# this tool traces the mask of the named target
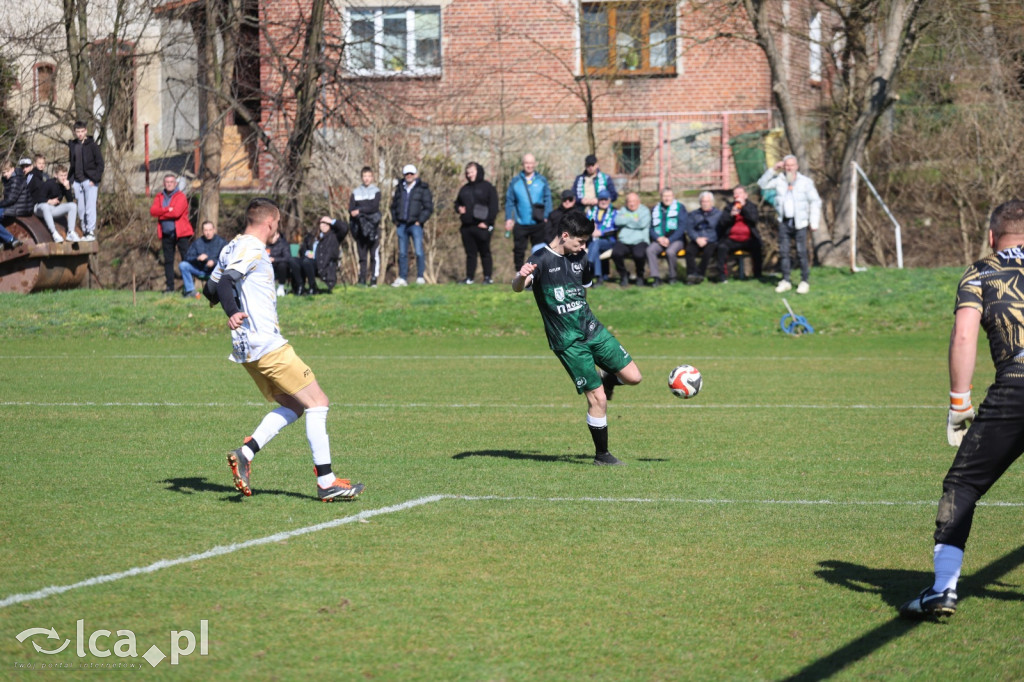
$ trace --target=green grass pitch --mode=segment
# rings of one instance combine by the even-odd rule
[[[251,499],[236,494],[224,457],[268,410],[245,371],[226,360],[230,345],[219,314],[193,302],[112,292],[0,296],[0,310],[10,322],[0,350],[0,601],[0,679],[27,679],[44,666],[91,670],[130,664],[151,677],[195,679],[300,679],[313,675],[388,680],[666,680],[901,679],[1014,680],[1024,675],[1024,477],[1018,463],[983,500],[967,552],[959,612],[947,622],[914,624],[895,619],[895,607],[930,581],[934,509],[953,450],[945,444],[946,347],[956,273],[866,273],[864,281],[828,274],[819,295],[789,299],[821,332],[795,339],[777,332],[782,307],[768,285],[622,292],[606,286],[591,302],[639,363],[645,382],[618,390],[609,412],[611,450],[629,467],[594,468],[583,400],[546,347],[534,303],[501,287],[337,292],[331,299],[281,302],[282,326],[333,402],[327,423],[337,473],[368,484],[365,494],[353,503],[322,504],[313,498],[314,479],[302,421],[290,427],[255,457]],[[142,656],[153,645],[169,656],[172,631],[199,633],[206,620],[207,648],[152,667]],[[664,385],[669,370],[684,361],[702,370],[705,387],[693,401],[676,400]],[[96,656],[76,636],[80,619],[85,637],[104,629],[95,646],[113,651],[120,630],[134,633],[138,657]],[[982,347],[973,398],[979,404],[993,372]],[[695,311],[716,296],[718,318],[705,320]],[[58,638],[16,636],[30,628],[55,629]],[[70,588],[34,598],[47,587]]]

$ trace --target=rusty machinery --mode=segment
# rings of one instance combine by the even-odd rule
[[[16,249],[0,251],[0,292],[28,293],[41,290],[77,288],[82,284],[88,272],[88,260],[91,255],[98,253],[97,241],[87,241],[55,243],[45,225],[36,216],[6,218],[3,225],[24,244]],[[58,228],[63,231],[64,227],[58,223]]]

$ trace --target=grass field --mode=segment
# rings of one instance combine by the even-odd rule
[[[282,300],[283,329],[333,401],[328,421],[336,472],[368,484],[359,501],[329,505],[315,502],[309,452],[301,422],[282,432],[253,462],[253,498],[237,496],[223,457],[268,411],[245,372],[226,360],[229,344],[221,313],[176,297],[93,291],[0,297],[4,330],[0,357],[0,553],[0,679],[21,679],[45,666],[133,665],[150,676],[195,679],[299,679],[312,675],[390,680],[667,680],[898,679],[1014,680],[1024,678],[1024,536],[1024,477],[1018,463],[983,500],[968,549],[959,611],[949,622],[912,624],[895,619],[895,607],[930,581],[933,518],[942,478],[954,452],[945,443],[945,352],[957,271],[874,271],[855,276],[816,270],[812,295],[789,299],[820,333],[793,339],[777,330],[783,307],[768,283],[738,282],[721,287],[594,291],[591,303],[636,359],[646,378],[640,386],[620,388],[610,409],[610,447],[629,467],[594,468],[583,402],[546,346],[533,299],[500,286],[349,290],[309,300]],[[153,667],[141,657],[153,645],[169,656],[173,631],[199,634],[206,620],[208,648]],[[663,383],[670,369],[683,361],[702,369],[705,389],[691,402],[674,399]],[[75,633],[80,619],[85,640],[99,629],[96,648],[111,650],[133,632],[138,657],[98,656]],[[982,347],[973,399],[980,403],[993,371]],[[53,627],[59,636],[15,638],[28,629]]]

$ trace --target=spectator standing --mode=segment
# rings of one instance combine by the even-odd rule
[[[661,194],[661,200],[651,211],[652,219],[649,245],[646,252],[649,270],[652,277],[652,287],[661,284],[659,257],[664,250],[668,264],[667,283],[674,284],[677,280],[677,254],[685,245],[685,231],[688,221],[688,212],[683,204],[675,200],[673,190],[665,188]]]
[[[717,263],[720,282],[728,282],[727,258],[730,252],[741,249],[750,253],[753,262],[754,278],[760,278],[762,274],[762,241],[757,225],[759,214],[757,205],[750,201],[746,190],[741,184],[733,188],[733,201],[723,213],[719,225],[719,238],[717,248]]]
[[[59,166],[55,170],[54,177],[44,183],[37,185],[33,195],[34,207],[34,214],[44,221],[55,243],[60,243],[64,241],[56,228],[54,218],[64,217],[67,225],[66,234],[66,240],[73,242],[80,241],[75,231],[77,212],[77,208],[66,168]]]
[[[544,244],[550,243],[561,233],[562,229],[561,223],[569,214],[578,213],[585,215],[585,208],[576,201],[575,192],[571,189],[567,189],[562,191],[560,198],[560,205],[551,212],[546,223]],[[533,249],[536,251],[537,247]]]
[[[593,225],[592,240],[587,250],[587,256],[594,273],[593,284],[598,286],[606,280],[600,256],[603,252],[614,247],[616,240],[616,227],[615,222],[616,210],[611,205],[611,196],[605,189],[598,193],[598,204],[587,209],[585,215]]]
[[[398,237],[399,259],[399,276],[391,285],[395,287],[406,286],[409,268],[408,255],[409,238],[412,237],[417,261],[417,284],[424,284],[425,258],[423,241],[424,225],[433,212],[433,198],[428,185],[420,179],[417,168],[409,163],[403,169],[404,182],[400,182],[393,195],[391,205],[391,211]]]
[[[361,169],[361,185],[353,190],[349,202],[351,233],[356,243],[359,267],[358,285],[366,285],[368,273],[370,287],[376,287],[380,268],[379,248],[380,238],[379,228],[381,220],[380,202],[381,196],[380,190],[374,182],[374,173],[367,165]]]
[[[714,204],[714,198],[712,192],[704,191],[699,196],[699,207],[689,214],[686,228],[687,242],[686,246],[687,284],[694,285],[700,284],[705,278],[708,263],[716,255],[716,244],[718,236],[718,224],[721,219],[722,213]],[[700,259],[698,266],[697,257],[699,251]]]
[[[194,285],[194,277],[203,280],[208,279],[217,263],[221,251],[228,243],[218,235],[215,225],[210,221],[204,221],[201,226],[201,235],[193,240],[184,258],[180,263],[179,268],[183,281],[183,297],[190,298],[199,298],[200,292],[196,291]]]
[[[757,182],[761,190],[775,190],[773,202],[779,226],[779,245],[782,280],[775,289],[780,293],[792,290],[790,244],[795,241],[801,273],[801,281],[796,289],[798,294],[809,293],[809,275],[810,271],[807,244],[807,228],[815,232],[819,227],[822,201],[812,180],[799,172],[799,163],[795,156],[789,155],[766,171]]]
[[[337,281],[338,265],[340,250],[338,240],[332,228],[335,221],[325,215],[320,220],[317,230],[309,233],[303,239],[298,257],[292,260],[292,277],[295,294],[314,295],[322,293],[316,284],[316,278],[320,277],[327,286],[326,293],[331,293]]]
[[[533,246],[544,243],[545,223],[552,210],[551,193],[548,181],[542,174],[536,172],[536,160],[532,154],[528,153],[522,157],[522,171],[511,179],[507,189],[504,208],[506,220],[505,225],[506,235],[511,230],[513,234],[513,257],[514,267],[518,271],[524,263],[528,243]]]
[[[617,243],[613,246],[612,258],[620,277],[620,286],[629,286],[630,280],[625,264],[625,256],[630,256],[634,261],[636,273],[636,281],[641,285],[644,281],[644,263],[649,242],[652,219],[650,210],[641,203],[638,194],[632,192],[627,194],[625,206],[618,209],[614,220],[617,231]]]
[[[573,186],[578,202],[585,207],[591,207],[597,205],[598,195],[601,191],[608,191],[612,204],[618,199],[617,190],[614,183],[609,176],[599,169],[597,157],[591,154],[584,159],[585,170],[575,178]]]
[[[493,226],[499,209],[497,192],[493,185],[485,179],[485,172],[482,166],[475,162],[470,162],[465,169],[466,184],[461,187],[455,201],[455,209],[459,216],[461,225],[460,232],[466,255],[466,278],[459,283],[472,284],[479,256],[483,270],[483,284],[492,284],[493,264],[490,243],[493,232]]]
[[[267,245],[267,253],[274,272],[274,277],[277,284],[276,296],[283,296],[286,292],[286,287],[291,281],[291,259],[290,244],[281,235],[279,231],[273,233]]]
[[[96,209],[98,192],[98,187],[101,182],[104,171],[104,160],[100,149],[92,137],[87,135],[87,128],[83,122],[77,121],[74,125],[74,138],[68,141],[69,151],[69,173],[78,208],[78,213],[82,223],[83,238],[87,241],[94,240],[97,221]]]
[[[163,179],[163,190],[155,195],[149,212],[157,221],[157,233],[162,243],[162,250],[164,261],[165,285],[164,294],[174,293],[174,255],[176,249],[181,261],[185,261],[190,238],[194,235],[194,229],[188,218],[189,203],[185,195],[179,188],[176,174],[166,174]]]

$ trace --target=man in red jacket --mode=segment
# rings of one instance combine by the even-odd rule
[[[174,253],[176,248],[180,259],[184,262],[191,237],[194,235],[194,230],[188,218],[189,203],[185,195],[178,187],[178,178],[173,174],[167,174],[163,179],[164,190],[155,196],[150,211],[151,215],[157,219],[158,236],[162,240],[166,285],[163,293],[173,293],[175,289],[174,282]]]

